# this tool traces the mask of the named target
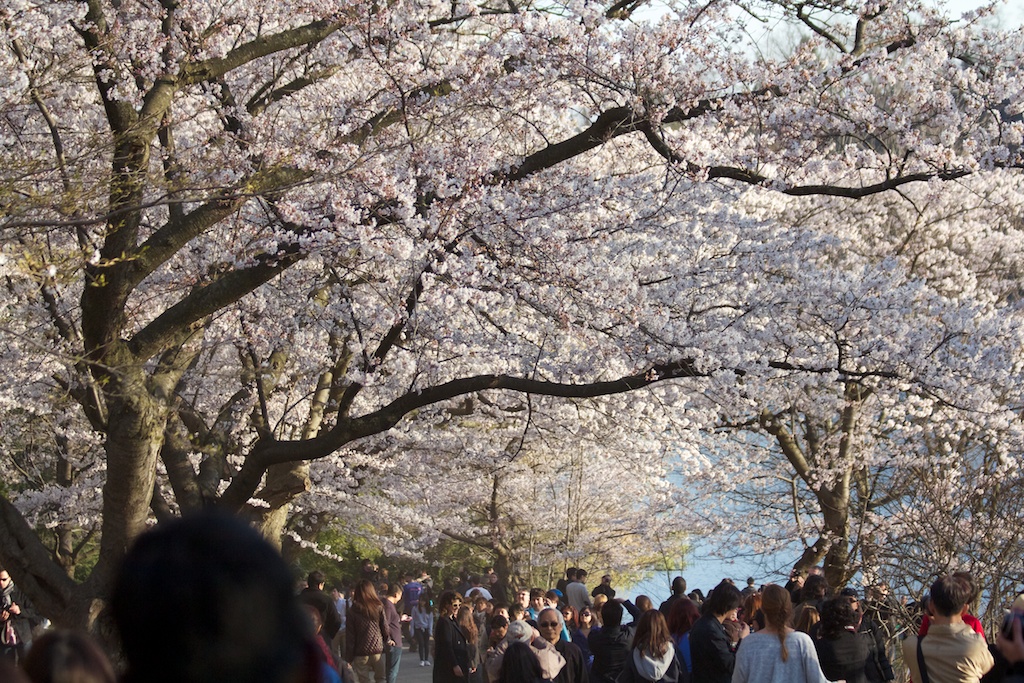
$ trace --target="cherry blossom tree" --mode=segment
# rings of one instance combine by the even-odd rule
[[[704,495],[719,498],[724,491],[743,511],[744,528],[737,528],[734,542],[762,553],[804,541],[793,568],[802,571],[822,562],[831,585],[842,586],[853,578],[919,588],[936,570],[971,567],[982,577],[1019,577],[1024,548],[1005,534],[1020,524],[1020,511],[989,499],[1007,500],[1022,492],[1019,466],[1022,438],[1019,423],[1020,391],[1015,379],[1020,367],[1020,201],[1015,178],[991,176],[984,181],[949,185],[934,191],[911,190],[850,207],[809,214],[801,222],[834,221],[837,214],[858,225],[858,231],[841,234],[822,225],[814,233],[835,235],[832,246],[807,248],[800,272],[776,272],[777,277],[792,281],[805,278],[819,282],[819,292],[802,298],[783,296],[771,309],[797,308],[777,334],[813,338],[850,366],[870,371],[841,377],[763,382],[748,388],[723,413],[719,443],[711,449],[736,465],[726,469],[713,459]],[[862,275],[847,281],[850,264]],[[810,293],[810,281],[797,286]]]
[[[321,528],[312,523],[337,524],[395,555],[417,556],[441,543],[459,544],[465,562],[492,566],[514,586],[552,585],[567,565],[629,573],[684,552],[686,519],[676,511],[675,475],[691,461],[689,450],[676,444],[696,443],[699,437],[663,414],[646,414],[627,401],[567,402],[512,396],[510,401],[492,401],[486,396],[465,402],[452,412],[438,413],[432,431],[390,432],[402,459],[369,461],[358,474],[351,469],[352,454],[339,453],[312,464],[313,489],[295,500],[290,528],[300,539]]]
[[[1021,162],[1021,34],[986,31],[972,16],[958,22],[914,1],[850,6],[782,2],[743,6],[750,16],[805,23],[814,35],[787,59],[758,58],[732,5],[672,3],[661,20],[637,19],[638,3],[392,3],[25,1],[0,9],[4,48],[0,55],[0,202],[4,275],[2,407],[5,487],[0,498],[0,560],[56,623],[96,627],[113,573],[130,542],[151,520],[213,503],[251,515],[271,536],[286,527],[289,505],[318,479],[330,490],[339,471],[357,491],[372,484],[374,470],[410,462],[461,404],[548,396],[626,410],[611,397],[629,393],[629,409],[712,425],[721,401],[759,397],[762,387],[886,382],[898,389],[970,407],[1013,386],[1016,318],[950,300],[889,275],[884,258],[835,259],[833,241],[858,231],[858,225],[795,227],[788,217],[867,197],[1016,171]],[[862,319],[853,357],[803,324],[799,301],[886,319],[876,332]],[[98,535],[98,557],[86,576],[72,577],[78,553]],[[989,372],[980,399],[953,379]],[[600,411],[589,405],[580,433],[600,434]],[[679,433],[665,429],[646,436],[668,445]],[[895,342],[884,336],[902,319],[908,328]],[[477,455],[497,461],[504,450],[488,446]],[[689,463],[707,457],[698,447],[685,448]],[[976,332],[996,345],[960,342]],[[476,456],[454,449],[458,468]],[[788,407],[760,398],[762,411]]]

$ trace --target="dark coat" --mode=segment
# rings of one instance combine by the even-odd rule
[[[590,668],[592,659],[592,653],[590,649],[588,637],[589,633],[586,637],[579,628],[573,630],[571,634],[572,642],[578,646],[582,652],[585,664]],[[591,628],[590,633],[596,633],[602,629],[598,625]]]
[[[596,683],[613,683],[624,667],[629,654],[633,630],[619,626],[602,628],[591,632],[588,639],[589,648],[594,657],[591,669],[591,679]]]
[[[580,647],[570,642],[560,640],[554,644],[555,649],[565,658],[565,665],[554,679],[554,683],[589,683],[589,675],[584,656]]]
[[[858,630],[859,635],[867,640],[870,654],[866,667],[866,679],[872,683],[884,683],[895,679],[895,674],[887,653],[885,636],[879,623],[872,618],[865,616]]]
[[[367,616],[354,609],[350,609],[347,618],[345,633],[344,659],[351,663],[355,657],[384,653],[387,639],[387,627],[384,617],[383,609],[375,615]]]
[[[673,603],[686,595],[673,593],[671,596],[661,603],[658,609],[667,619],[671,611]]]
[[[735,665],[735,653],[724,628],[714,615],[704,615],[694,623],[689,633],[692,668],[692,683],[730,683]]]
[[[382,602],[383,604],[385,621],[387,628],[386,640],[390,639],[396,647],[402,647],[403,643],[402,636],[402,626],[401,617],[398,612],[396,606],[389,600],[385,598]]]
[[[9,613],[9,618],[20,644],[26,647],[32,640],[32,631],[42,620],[27,595],[22,591],[11,580],[0,596],[0,603],[5,611],[13,604],[19,605],[20,613],[16,615]],[[5,628],[7,623],[3,623],[0,628]]]
[[[817,635],[813,640],[818,657],[821,669],[827,679],[831,681],[845,680],[849,683],[867,683],[866,672],[866,666],[869,662],[870,652],[868,641],[860,634],[845,630],[836,640],[821,636],[820,629]]]
[[[434,634],[435,646],[432,683],[467,683],[470,665],[470,653],[469,646],[466,636],[455,621],[448,617],[440,617],[436,622]],[[457,677],[453,671],[456,666],[460,667],[463,673],[463,677]]]
[[[304,604],[314,606],[321,615],[322,629],[328,640],[333,639],[341,627],[341,620],[333,599],[321,590],[315,588],[307,587],[300,592],[300,601]]]

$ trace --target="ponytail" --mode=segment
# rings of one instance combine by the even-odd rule
[[[777,631],[780,643],[781,657],[783,662],[788,661],[788,650],[785,642],[787,633],[786,629],[792,610],[792,601],[788,591],[783,587],[773,584],[765,587],[762,600],[762,611],[765,617],[766,625]]]

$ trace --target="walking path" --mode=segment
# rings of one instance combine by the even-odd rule
[[[425,667],[421,667],[418,655],[409,651],[408,647],[404,647],[402,657],[397,676],[397,683],[431,683],[432,677],[433,666]]]

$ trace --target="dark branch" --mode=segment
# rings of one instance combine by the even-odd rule
[[[283,442],[264,439],[258,443],[223,496],[222,502],[233,509],[240,509],[256,490],[267,467],[280,463],[321,458],[356,440],[387,431],[412,411],[461,396],[485,390],[506,390],[530,394],[568,398],[589,398],[629,392],[672,379],[707,376],[688,359],[656,365],[641,372],[610,381],[579,384],[551,382],[500,375],[482,375],[454,380],[437,386],[407,393],[381,409],[363,416],[340,422],[332,429],[312,439]]]
[[[229,272],[211,283],[193,290],[181,300],[166,310],[137,333],[128,343],[129,349],[138,358],[148,358],[193,332],[195,326],[208,316],[237,301],[288,268],[302,258],[303,254],[296,245],[290,245],[273,255],[263,255],[253,267]]]

